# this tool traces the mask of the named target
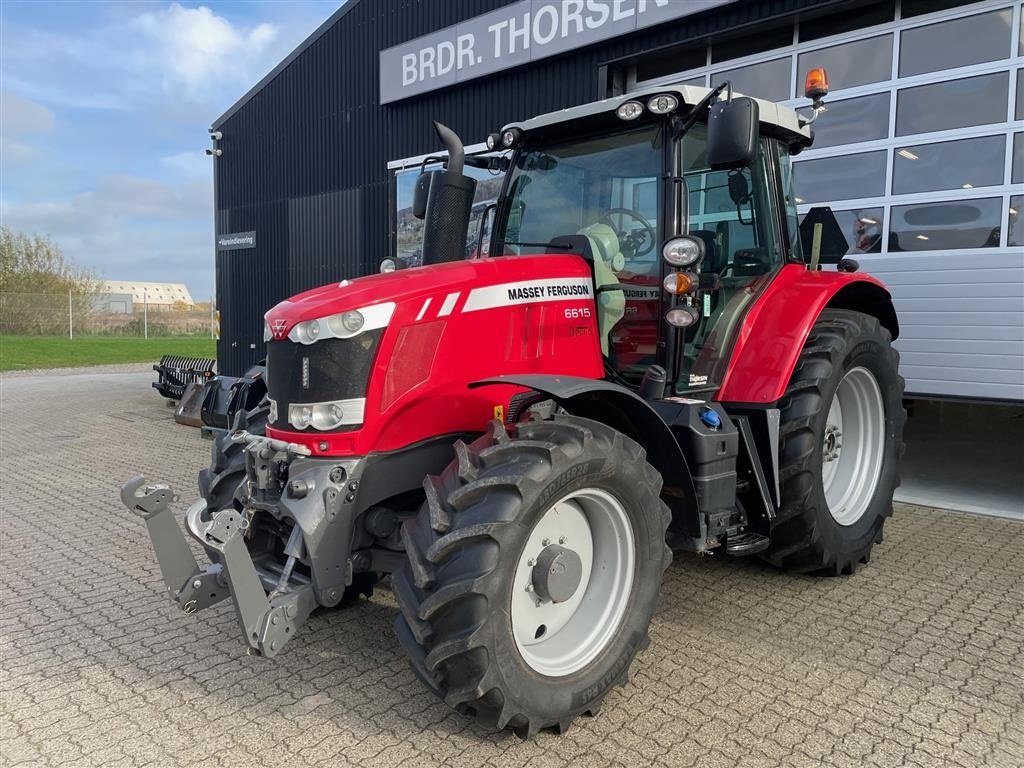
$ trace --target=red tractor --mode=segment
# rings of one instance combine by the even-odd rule
[[[896,351],[897,319],[888,291],[847,259],[828,272],[816,268],[841,233],[825,208],[800,238],[789,157],[811,143],[810,119],[782,106],[730,94],[726,85],[710,90],[678,85],[601,101],[510,125],[487,138],[492,156],[468,159],[455,133],[438,125],[448,164],[419,178],[414,209],[424,220],[423,265],[331,284],[284,301],[266,313],[268,399],[214,444],[212,467],[200,473],[201,498],[185,514],[185,529],[209,554],[211,565],[199,567],[169,507],[173,491],[135,477],[121,491],[126,504],[146,520],[167,587],[187,614],[230,597],[248,647],[268,657],[278,654],[314,609],[346,605],[387,575],[400,611],[394,627],[417,675],[446,702],[489,726],[529,736],[544,728],[563,730],[580,714],[596,712],[607,691],[625,681],[633,658],[645,646],[662,579],[674,549],[726,557],[756,555],[785,570],[840,576],[867,562],[891,509],[905,417]],[[466,163],[505,171],[504,189],[480,220],[491,219],[488,253],[465,258],[474,181],[462,173]]]

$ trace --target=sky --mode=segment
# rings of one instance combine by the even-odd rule
[[[228,2],[178,2],[66,0],[62,2],[3,0],[0,4],[0,222],[16,231],[50,236],[78,266],[89,268],[105,279],[186,283],[195,301],[211,297],[214,279],[212,161],[206,154],[209,126],[339,7],[341,0],[232,0]]]

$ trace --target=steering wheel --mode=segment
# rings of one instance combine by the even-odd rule
[[[620,242],[620,248],[624,253],[628,250],[630,258],[636,258],[645,255],[654,249],[657,239],[656,231],[652,224],[643,216],[634,210],[620,207],[608,208],[600,217],[599,221],[608,225],[616,232]],[[618,230],[611,220],[614,214],[625,214],[638,221],[642,227],[639,231],[625,232]]]

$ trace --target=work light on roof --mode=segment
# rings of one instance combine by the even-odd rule
[[[661,115],[670,113],[678,107],[678,100],[673,94],[660,94],[653,97],[648,101],[647,106],[648,110],[654,114]]]
[[[616,114],[620,119],[628,121],[634,120],[641,116],[644,109],[643,105],[638,101],[631,100],[623,103],[616,110]]]
[[[501,143],[503,148],[508,149],[513,148],[518,142],[521,132],[515,128],[510,128],[502,132],[501,137]]]
[[[492,133],[487,136],[485,143],[488,150],[495,151],[501,149],[502,137],[501,133]]]

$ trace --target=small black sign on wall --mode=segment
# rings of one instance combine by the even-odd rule
[[[245,232],[217,235],[217,250],[220,251],[244,249],[254,248],[256,244],[256,231]]]

